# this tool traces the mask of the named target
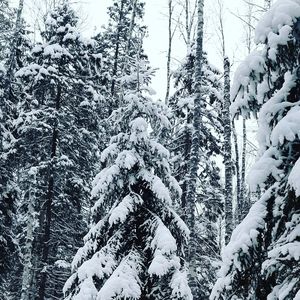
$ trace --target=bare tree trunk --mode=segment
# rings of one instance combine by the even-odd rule
[[[195,27],[195,23],[196,15],[197,11],[198,1],[195,1],[193,6],[193,1],[189,0],[185,0],[185,18],[186,36],[185,40],[187,47],[188,51],[190,50],[192,39],[193,41],[195,30],[194,32]]]
[[[189,0],[185,0],[185,19],[186,35],[186,41],[188,49],[190,48],[191,40],[191,30],[190,25],[189,8]]]
[[[234,224],[233,215],[232,204],[233,200],[232,191],[232,160],[231,137],[231,131],[230,104],[230,63],[228,57],[224,56],[224,108],[223,112],[224,130],[224,153],[225,175],[225,242],[228,243],[230,239]]]
[[[246,194],[246,179],[245,181],[246,173],[246,163],[247,143],[247,136],[246,119],[243,119],[243,140],[242,157],[241,164],[242,162],[241,171],[241,204],[242,202],[241,209],[241,217],[243,218],[245,215],[247,206],[245,202],[247,197],[246,198],[245,192]]]
[[[198,0],[198,22],[197,33],[195,66],[196,66],[195,72],[196,92],[194,103],[194,110],[193,127],[194,131],[192,137],[191,154],[189,172],[189,179],[187,195],[187,223],[190,229],[191,233],[188,257],[187,257],[189,264],[190,285],[194,299],[197,299],[197,279],[196,264],[195,233],[195,213],[196,195],[197,181],[200,158],[200,150],[199,146],[201,137],[202,121],[201,115],[202,93],[202,85],[201,87],[202,76],[203,43],[203,32],[204,20],[203,16],[204,2],[203,0]]]
[[[171,72],[170,69],[171,61],[172,43],[172,16],[173,12],[172,3],[174,1],[170,0],[169,0],[168,5],[169,18],[168,21],[168,44],[167,63],[167,84],[165,100],[165,104],[168,105],[170,89]]]
[[[222,116],[224,127],[224,154],[225,176],[225,190],[224,194],[225,200],[224,214],[225,220],[225,243],[227,244],[230,239],[234,224],[232,203],[233,201],[232,170],[232,154],[231,137],[232,133],[230,111],[230,104],[231,106],[230,97],[230,63],[229,59],[226,55],[225,43],[225,39],[223,19],[223,9],[224,9],[222,0],[218,0],[218,7],[219,29],[221,37],[222,52],[223,58],[224,80],[224,85],[223,108]]]
[[[232,122],[232,129],[233,137],[234,141],[235,157],[236,185],[236,205],[234,209],[233,210],[235,213],[234,218],[235,222],[235,226],[240,221],[241,217],[241,209],[242,205],[241,194],[241,182],[240,165],[239,161],[240,161],[239,151],[238,144],[238,139],[235,127],[234,119]]]

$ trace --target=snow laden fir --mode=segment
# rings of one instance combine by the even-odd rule
[[[181,194],[181,189],[171,173],[169,164],[170,154],[163,146],[150,137],[154,132],[159,133],[164,127],[169,125],[159,104],[155,104],[148,96],[144,95],[143,80],[147,74],[141,67],[139,77],[139,91],[127,92],[124,96],[124,104],[112,114],[109,121],[116,129],[115,136],[111,138],[109,146],[102,152],[101,162],[105,167],[96,177],[93,184],[92,196],[97,200],[92,209],[93,221],[90,231],[85,237],[85,245],[79,249],[73,261],[74,275],[69,279],[64,288],[68,299],[147,299],[191,299],[191,293],[188,285],[187,274],[183,251],[189,235],[189,230],[175,211],[174,206],[178,201]],[[149,124],[152,124],[153,133],[149,134]]]

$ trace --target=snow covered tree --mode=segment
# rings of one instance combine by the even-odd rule
[[[193,46],[180,67],[172,74],[175,80],[175,92],[170,100],[170,106],[173,112],[174,118],[174,131],[172,134],[170,147],[173,155],[174,174],[179,182],[183,191],[181,199],[181,204],[183,211],[183,215],[185,215],[186,206],[187,176],[188,164],[190,155],[192,135],[192,128],[193,112],[194,106],[193,102],[195,95],[195,47]],[[202,176],[207,171],[214,156],[221,153],[221,147],[222,121],[221,116],[222,110],[221,87],[220,80],[221,74],[215,67],[210,64],[204,53],[203,62],[203,75],[202,79],[203,93],[203,111],[201,114],[203,118],[203,130],[201,133],[201,154],[200,167]],[[200,183],[199,188],[205,187],[200,180],[204,180],[207,175],[199,177]]]
[[[299,198],[300,194],[299,177],[300,171],[299,140],[300,136],[299,117],[300,109],[299,104],[300,86],[299,67],[300,47],[299,31],[300,5],[299,0],[278,0],[263,17],[256,28],[255,37],[256,43],[260,46],[257,51],[252,52],[240,66],[236,72],[233,88],[233,99],[232,110],[234,114],[241,113],[245,118],[251,113],[259,116],[258,142],[260,147],[259,156],[248,177],[250,188],[255,191],[258,185],[265,190],[260,200],[253,205],[248,214],[242,222],[234,231],[230,242],[223,252],[223,265],[220,272],[220,277],[216,283],[210,299],[298,299],[300,295],[300,285],[299,276],[300,272],[299,253],[300,246],[299,239],[300,213]]]
[[[212,230],[211,235],[205,230],[209,231],[215,227],[218,217],[221,217],[223,209],[223,190],[220,180],[219,170],[216,166],[214,160],[218,154],[222,153],[222,146],[221,142],[222,138],[222,94],[220,80],[221,75],[217,69],[210,64],[204,53],[203,60],[202,92],[203,98],[202,115],[202,124],[201,139],[199,145],[201,152],[199,166],[199,173],[196,202],[200,209],[195,211],[196,217],[196,223],[197,265],[197,274],[202,278],[198,280],[199,296],[202,300],[204,295],[208,297],[211,285],[215,281],[210,279],[210,284],[204,284],[203,280],[209,279],[204,274],[204,269],[214,277],[216,268],[211,265],[207,264],[207,248],[202,245],[217,245],[218,237],[216,230]],[[192,130],[192,125],[194,106],[193,102],[195,95],[195,46],[192,46],[189,53],[180,67],[174,72],[175,86],[176,90],[174,94],[170,99],[170,106],[172,109],[174,117],[174,130],[170,138],[170,146],[172,157],[172,163],[175,177],[179,182],[182,192],[180,203],[181,209],[179,210],[184,220],[186,218],[187,202],[188,169],[191,152]],[[219,259],[220,249],[212,252],[211,260]]]
[[[15,291],[17,284],[14,280],[14,272],[20,264],[17,241],[13,230],[15,225],[18,194],[19,191],[16,182],[16,168],[18,164],[15,158],[15,144],[17,136],[13,130],[13,126],[16,114],[16,110],[18,99],[15,93],[15,79],[14,75],[17,67],[21,66],[25,54],[29,43],[24,35],[24,26],[22,19],[23,1],[19,0],[19,5],[17,10],[12,10],[7,1],[0,2],[0,22],[1,26],[0,55],[0,149],[0,296],[7,297],[13,291]]]
[[[19,105],[19,114],[15,126],[18,134],[17,151],[21,166],[20,181],[23,191],[31,191],[23,194],[22,208],[25,212],[24,221],[24,243],[23,250],[25,259],[24,264],[22,291],[23,299],[29,299],[34,295],[39,299],[53,299],[62,297],[62,287],[70,271],[70,260],[80,245],[81,239],[86,229],[85,220],[89,206],[89,197],[90,181],[93,177],[99,149],[101,130],[99,123],[102,99],[98,92],[102,88],[98,86],[101,78],[100,69],[100,56],[95,51],[97,42],[82,37],[77,28],[78,19],[68,2],[64,2],[45,18],[45,30],[42,34],[45,42],[35,46],[32,51],[31,62],[17,72],[22,100]]]
[[[197,190],[199,183],[200,163],[202,158],[202,149],[198,146],[204,145],[204,141],[207,133],[209,138],[209,133],[205,131],[204,123],[208,121],[210,124],[212,114],[206,116],[207,119],[204,118],[205,96],[206,98],[205,90],[203,86],[204,71],[203,38],[203,32],[204,18],[203,16],[204,0],[198,0],[198,11],[197,15],[198,19],[197,24],[197,38],[195,43],[196,47],[194,64],[196,69],[190,73],[195,75],[194,95],[192,99],[193,108],[191,122],[192,136],[190,144],[190,152],[188,161],[187,180],[186,197],[185,204],[186,220],[190,230],[191,230],[191,237],[188,249],[189,277],[189,280],[194,300],[200,298],[200,290],[201,288],[198,283],[198,275],[197,246],[196,247],[197,240],[195,216],[196,214]]]
[[[175,211],[172,204],[177,202],[181,192],[176,180],[171,176],[169,162],[169,153],[157,140],[155,136],[162,127],[169,126],[168,120],[165,116],[163,107],[158,103],[153,102],[148,93],[150,91],[147,83],[152,72],[145,61],[141,60],[136,65],[132,72],[123,78],[123,84],[127,85],[122,106],[113,112],[109,120],[114,133],[109,145],[101,154],[102,171],[94,179],[92,195],[96,200],[93,210],[93,220],[90,231],[85,237],[85,244],[77,253],[73,261],[73,269],[74,273],[67,282],[64,288],[66,299],[82,299],[91,300],[96,298],[103,299],[191,299],[191,293],[188,285],[184,251],[189,232],[185,224]]]

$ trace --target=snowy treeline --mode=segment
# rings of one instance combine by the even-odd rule
[[[170,299],[193,300],[242,299],[279,300],[300,299],[300,101],[300,0],[278,0],[272,6],[269,0],[260,5],[253,1],[246,2],[248,13],[246,20],[248,55],[231,75],[232,62],[226,52],[222,0],[216,7],[223,65],[219,69],[210,63],[205,43],[206,5],[205,0],[168,1],[169,15],[169,49],[166,61],[168,82],[164,101],[158,100],[150,83],[156,74],[144,45],[148,30],[144,20],[146,2],[142,0],[112,0],[107,12],[109,20],[98,33],[88,39],[80,29],[81,21],[71,0],[45,1],[46,13],[37,26],[26,21],[25,0],[18,0],[16,9],[9,0],[2,0],[0,6],[0,300],[51,300]],[[259,148],[256,162],[246,176],[249,145],[247,125],[250,121],[258,124],[257,141]],[[172,43],[176,30],[180,30],[186,55],[177,68],[172,69]],[[242,137],[237,134],[238,126],[242,126]],[[178,18],[173,16],[178,8],[181,12]]]

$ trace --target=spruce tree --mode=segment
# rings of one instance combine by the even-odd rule
[[[86,222],[89,206],[89,195],[90,181],[93,176],[99,147],[101,131],[99,123],[101,119],[100,110],[102,104],[98,86],[101,80],[100,57],[95,51],[97,42],[83,37],[77,29],[78,18],[66,0],[60,5],[45,18],[45,30],[42,34],[45,43],[36,44],[32,51],[31,62],[19,70],[16,75],[19,79],[20,91],[22,100],[19,105],[19,113],[16,128],[18,134],[17,151],[21,164],[20,184],[25,192],[22,197],[24,216],[23,241],[24,263],[22,293],[24,299],[30,299],[35,295],[39,300],[61,298],[63,285],[70,272],[70,259],[74,254],[86,229]]]
[[[300,285],[299,276],[300,272],[299,255],[300,244],[299,240],[300,212],[299,199],[300,194],[299,177],[299,110],[300,83],[299,78],[299,47],[300,39],[299,31],[300,3],[296,0],[278,0],[263,17],[257,26],[255,35],[256,42],[260,47],[249,55],[237,70],[233,87],[233,100],[232,110],[234,114],[240,113],[246,118],[252,113],[256,116],[259,112],[258,123],[258,140],[260,148],[259,156],[248,177],[248,183],[254,192],[259,185],[265,191],[259,201],[254,204],[243,221],[234,231],[230,242],[223,252],[223,265],[220,272],[220,277],[216,283],[210,299],[298,299],[300,295]]]
[[[210,291],[216,275],[216,262],[220,256],[220,248],[218,243],[219,235],[217,228],[217,222],[222,216],[223,209],[224,205],[223,200],[223,189],[220,178],[220,171],[215,162],[217,156],[222,153],[222,105],[222,87],[220,83],[221,73],[209,63],[204,52],[203,60],[202,93],[203,104],[201,113],[203,122],[199,146],[201,150],[199,165],[199,177],[197,185],[197,189],[196,204],[198,207],[195,212],[196,216],[196,236],[195,240],[197,252],[197,284],[198,296],[202,299],[208,298]],[[186,219],[187,203],[188,170],[191,152],[192,132],[192,124],[194,108],[193,101],[196,93],[195,84],[195,46],[192,46],[182,65],[174,72],[175,86],[176,90],[174,94],[170,99],[170,106],[173,112],[173,118],[174,130],[170,138],[171,139],[170,146],[172,157],[172,163],[175,177],[179,182],[182,192],[180,202],[182,219]]]
[[[169,159],[169,152],[159,143],[155,137],[161,128],[168,125],[168,121],[160,104],[152,101],[148,94],[149,88],[146,84],[152,71],[147,67],[147,63],[142,60],[138,62],[132,73],[127,75],[123,82],[126,86],[124,101],[119,109],[115,110],[109,119],[114,129],[114,134],[109,145],[101,154],[102,169],[94,180],[92,195],[96,201],[93,210],[93,219],[89,233],[85,237],[85,244],[77,253],[73,262],[73,274],[65,285],[65,299],[113,299],[191,299],[191,294],[187,280],[187,272],[185,264],[184,249],[190,231],[175,211],[173,205],[180,195],[180,188],[170,172]]]

